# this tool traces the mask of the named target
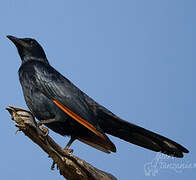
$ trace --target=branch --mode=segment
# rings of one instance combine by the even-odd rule
[[[43,150],[52,158],[54,162],[52,168],[53,170],[54,168],[54,164],[57,164],[58,169],[59,167],[60,174],[69,180],[117,180],[115,177],[108,173],[102,171],[94,167],[85,161],[71,154],[70,151],[66,151],[59,146],[48,134],[48,129],[44,127],[38,127],[34,117],[31,112],[21,108],[12,106],[8,106],[6,109],[8,110],[12,117],[12,120],[16,122],[16,127],[18,127],[18,131],[16,132],[21,131],[28,137]]]

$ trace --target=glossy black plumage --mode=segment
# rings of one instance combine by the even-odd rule
[[[19,77],[26,103],[29,108],[36,118],[41,121],[51,119],[55,119],[55,121],[48,124],[45,124],[52,130],[62,135],[68,135],[107,153],[111,151],[115,152],[116,150],[115,146],[104,133],[107,133],[120,138],[124,140],[151,150],[163,153],[177,157],[183,157],[183,152],[188,154],[188,150],[179,144],[171,140],[140,127],[125,121],[121,119],[105,108],[97,103],[80,90],[50,65],[42,48],[35,40],[28,38],[19,39],[12,36],[7,36],[16,46],[23,63],[19,69]]]

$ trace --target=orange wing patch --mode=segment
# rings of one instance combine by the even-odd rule
[[[64,105],[58,100],[56,99],[52,101],[54,102],[54,103],[67,114],[75,120],[87,128],[98,136],[105,140],[105,138],[103,134],[97,130],[94,126],[84,119],[79,116]]]

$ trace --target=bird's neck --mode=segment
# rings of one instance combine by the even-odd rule
[[[23,58],[22,63],[23,63],[34,60],[35,61],[39,61],[49,64],[49,63],[47,59],[48,58],[39,58],[31,56],[27,56]]]

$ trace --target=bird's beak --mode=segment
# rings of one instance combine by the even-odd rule
[[[28,47],[28,45],[23,39],[14,37],[15,36],[7,35],[7,38],[11,40],[15,45],[18,49],[19,46],[25,47]]]

